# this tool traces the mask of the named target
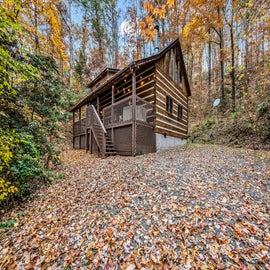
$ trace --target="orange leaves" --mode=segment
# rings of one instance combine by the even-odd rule
[[[170,8],[174,6],[175,2],[174,4],[174,0],[167,0],[167,4]]]
[[[64,60],[64,66],[67,62],[67,58],[66,45],[64,34],[64,27],[62,23],[61,15],[59,10],[62,4],[60,0],[54,1],[45,1],[39,0],[33,1],[27,0],[23,2],[23,7],[19,15],[19,19],[23,26],[24,31],[28,33],[25,35],[26,41],[33,50],[38,49],[38,53],[51,55],[57,60]],[[43,30],[46,28],[46,31]]]
[[[150,25],[154,25],[154,21],[153,17],[149,16],[146,16],[145,18],[146,24]]]
[[[117,157],[101,159],[81,151],[69,151],[62,155],[63,162],[61,169],[67,178],[41,190],[29,203],[4,215],[7,219],[17,217],[19,210],[24,212],[19,221],[17,227],[13,227],[10,232],[1,234],[0,247],[0,269],[15,269],[18,264],[22,268],[61,269],[65,268],[80,269],[123,269],[178,269],[179,265],[184,269],[252,269],[259,264],[266,269],[270,268],[268,255],[270,242],[269,228],[269,214],[266,207],[269,199],[264,183],[269,177],[265,165],[266,158],[258,159],[248,152],[233,151],[228,148],[208,146],[190,146],[179,149],[136,157]]]
[[[151,1],[147,1],[143,3],[144,10],[148,13],[145,17],[144,19],[139,25],[143,35],[146,36],[146,40],[149,41],[154,39],[155,34],[154,23],[155,19],[157,19],[164,20],[167,14],[167,9],[173,7],[175,3],[174,4],[174,0],[168,0],[165,4],[159,5],[154,1],[152,0]]]
[[[152,13],[153,11],[153,4],[151,4],[151,3],[146,1],[146,2],[143,3],[143,6],[146,12],[148,13]]]
[[[146,16],[145,19],[145,21],[141,21],[139,24],[139,26],[143,35],[146,36],[146,40],[149,41],[154,39],[155,32],[154,27],[154,20],[152,16]]]

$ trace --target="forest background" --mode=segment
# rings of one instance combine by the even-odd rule
[[[112,0],[58,0],[54,1],[42,0],[0,0],[0,207],[13,199],[23,198],[41,185],[63,176],[52,172],[51,167],[59,162],[60,151],[69,144],[71,125],[67,124],[69,120],[68,108],[88,92],[87,85],[97,74],[107,66],[121,69],[132,61],[152,55],[154,51],[154,24],[158,21],[160,28],[159,38],[161,49],[175,39],[180,38],[192,91],[189,116],[191,141],[222,143],[235,146],[270,149],[270,85],[269,81],[270,69],[270,1],[239,0],[153,0],[149,1],[137,0],[132,1]],[[213,102],[218,98],[222,101],[218,107],[213,107]]]

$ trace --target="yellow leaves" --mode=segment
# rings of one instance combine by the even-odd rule
[[[4,179],[0,179],[0,201],[4,200],[7,197],[11,194],[16,193],[14,192],[18,192],[18,188],[14,186],[12,186],[10,182],[5,181]]]
[[[194,17],[191,21],[186,24],[183,31],[183,36],[186,37],[187,37],[196,32],[197,32],[199,27],[202,27],[202,23],[201,20],[198,19],[200,18]]]
[[[243,73],[241,74],[240,74],[239,78],[238,76],[238,81],[241,81],[245,76]]]
[[[64,60],[64,67],[67,61],[66,45],[65,43],[62,23],[59,11],[57,5],[62,1],[43,1],[39,0],[33,1],[26,0],[23,7],[22,11],[19,15],[19,21],[23,24],[24,30],[28,33],[25,40],[32,48],[36,48],[36,36],[39,42],[38,47],[39,52],[43,54],[48,54],[52,55],[55,59],[60,60]],[[46,27],[46,31],[44,31],[44,27]]]
[[[154,24],[154,20],[153,17],[149,16],[145,16],[147,17],[145,19],[147,24],[149,25],[153,25]]]
[[[154,21],[153,17],[149,16],[146,16],[145,21],[140,22],[139,25],[140,28],[143,35],[146,36],[146,40],[149,41],[154,39],[155,32],[154,27]]]
[[[145,29],[147,26],[145,22],[144,21],[140,21],[139,24],[139,28],[141,29]]]
[[[253,1],[254,0],[249,0],[246,4],[246,5],[248,8],[252,5]]]
[[[143,5],[144,9],[148,14],[144,19],[144,21],[140,22],[139,25],[143,35],[146,36],[146,40],[149,41],[154,39],[155,34],[154,23],[155,19],[159,19],[163,20],[166,18],[167,10],[168,8],[172,8],[175,4],[174,0],[168,0],[162,5],[158,5],[155,1],[151,0],[151,1],[144,2]]]
[[[167,4],[170,8],[174,6],[175,2],[174,4],[174,0],[167,0]]]
[[[160,19],[165,19],[166,13],[166,5],[163,5],[160,10],[160,14],[159,12]]]
[[[159,7],[155,7],[153,11],[153,15],[156,17],[159,17],[159,12],[160,8]]]

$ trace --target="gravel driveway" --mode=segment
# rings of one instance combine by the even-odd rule
[[[134,157],[111,157],[102,159],[81,151],[68,151],[63,156],[63,163],[59,169],[66,177],[39,191],[31,201],[11,211],[3,213],[2,220],[13,220],[15,225],[7,231],[0,230],[0,269],[179,269],[270,269],[270,217],[269,213],[270,199],[270,153],[259,151],[227,148],[221,146],[189,145],[164,152]]]

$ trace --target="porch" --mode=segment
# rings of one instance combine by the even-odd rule
[[[74,148],[81,149],[85,149],[91,152],[99,152],[104,155],[111,153],[112,149],[119,155],[137,155],[151,152],[155,152],[155,144],[154,123],[155,117],[153,105],[145,100],[135,95],[131,95],[106,107],[99,114],[94,106],[90,104],[87,108],[86,117],[74,123],[73,127],[74,137],[73,142]]]

